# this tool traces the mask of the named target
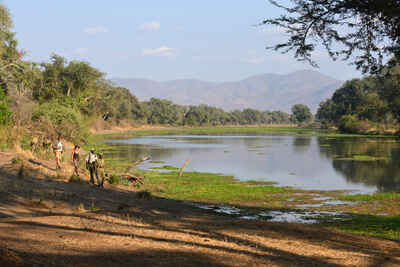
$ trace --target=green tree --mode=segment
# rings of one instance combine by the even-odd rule
[[[1,87],[0,89],[0,124],[1,126],[8,125],[10,121],[11,113],[9,109],[9,103],[8,99],[5,94],[4,90]]]
[[[310,110],[306,105],[301,104],[297,104],[292,107],[292,113],[293,121],[298,123],[309,122],[312,120],[313,116]]]
[[[324,123],[333,123],[333,118],[335,107],[333,101],[330,99],[328,99],[320,103],[316,114],[316,118],[319,122]]]
[[[388,108],[397,120],[400,121],[400,65],[399,62],[396,66],[387,68],[385,71],[385,75],[383,79],[378,79],[377,83],[379,95],[387,102]]]
[[[295,58],[308,61],[313,65],[317,65],[311,58],[313,52],[321,44],[334,60],[341,58],[345,60],[349,60],[364,72],[376,73],[384,67],[384,57],[400,57],[400,1],[394,0],[290,0],[291,6],[284,6],[273,0],[268,1],[284,10],[285,14],[277,18],[264,20],[263,24],[275,25],[284,29],[289,37],[287,41],[268,47],[285,52],[294,51]]]

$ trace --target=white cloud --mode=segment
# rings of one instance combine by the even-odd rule
[[[108,33],[109,31],[109,29],[103,26],[97,26],[95,27],[89,27],[84,29],[83,31],[88,34],[93,35],[103,33]]]
[[[152,22],[150,22],[142,24],[139,28],[140,30],[145,31],[156,31],[160,30],[161,26],[160,22],[154,21]]]
[[[161,47],[153,49],[144,49],[143,51],[143,55],[148,56],[171,56],[175,55],[175,49],[167,47],[168,46],[161,46]]]

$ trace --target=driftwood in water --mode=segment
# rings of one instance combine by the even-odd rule
[[[151,159],[151,157],[145,157],[132,163],[132,165],[128,167],[125,171],[125,173],[129,173],[132,169],[134,169],[139,165],[144,162]]]
[[[183,174],[184,170],[187,166],[187,164],[188,166],[191,160],[191,158],[190,158],[187,160],[186,161],[180,170],[179,175],[180,178]]]

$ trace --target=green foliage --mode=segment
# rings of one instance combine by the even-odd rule
[[[363,234],[367,235],[387,238],[395,240],[400,240],[400,217],[389,217],[366,215],[354,215],[349,219],[342,222],[330,223],[327,227],[332,227],[339,230],[352,233]]]
[[[9,125],[11,117],[11,113],[9,107],[9,102],[5,94],[4,90],[0,87],[0,124],[1,126],[5,126]]]
[[[130,186],[129,185],[130,183],[128,179],[124,177],[119,176],[112,174],[114,175],[111,175],[108,179],[109,184],[118,185]]]
[[[11,163],[14,164],[19,164],[23,162],[23,159],[19,157],[15,157],[11,159]]]
[[[146,117],[146,111],[144,105],[140,103],[136,97],[130,93],[128,89],[120,87],[113,87],[104,83],[104,87],[101,91],[102,95],[101,111],[103,114],[108,113],[111,118],[114,118],[119,121],[120,120],[126,119],[138,121],[143,121]]]
[[[166,170],[179,170],[179,168],[167,165],[165,165],[161,167],[154,167],[151,169]]]
[[[38,110],[33,114],[32,119],[33,121],[42,122],[51,122],[51,126],[53,126],[56,132],[62,135],[65,139],[70,140],[84,140],[87,138],[88,134],[86,123],[81,113],[77,109],[54,100],[40,105]]]
[[[20,140],[20,145],[22,149],[28,151],[30,148],[30,146],[32,138],[30,135],[26,134],[25,135],[24,134]]]
[[[369,202],[383,200],[399,200],[400,198],[400,192],[391,192],[389,193],[383,193],[365,194],[345,195],[339,197],[340,200],[347,201],[363,201]]]
[[[190,126],[209,126],[230,125],[267,124],[284,124],[290,123],[289,114],[279,111],[262,111],[251,109],[246,109],[242,111],[238,110],[227,112],[221,109],[207,105],[191,106],[187,107],[174,104],[170,101],[153,98],[149,101],[143,103],[143,104],[148,123],[153,124],[185,125]]]
[[[320,49],[321,44],[326,50],[331,58],[338,59],[351,60],[351,63],[364,72],[375,73],[383,68],[384,58],[395,56],[400,57],[400,41],[399,37],[400,27],[400,0],[372,0],[364,1],[342,0],[296,0],[284,1],[268,0],[273,4],[283,10],[282,15],[276,18],[263,20],[263,24],[277,26],[284,30],[288,39],[283,42],[270,47],[269,49],[279,50],[283,53],[294,52],[294,57],[301,61],[309,61],[313,66],[317,65],[311,58],[313,51]]]
[[[359,120],[357,116],[353,115],[346,115],[341,118],[341,119],[339,123],[339,129],[343,132],[357,134],[362,133],[366,133],[370,127],[370,126],[367,121],[363,121]]]
[[[183,177],[179,177],[176,171],[162,173],[156,172],[146,172],[146,181],[145,188],[157,196],[181,200],[200,201],[218,203],[231,204],[240,202],[244,204],[247,202],[256,201],[262,203],[263,201],[278,200],[285,198],[286,189],[274,186],[267,183],[260,183],[264,186],[248,186],[252,182],[242,182],[234,181],[232,177],[209,173],[187,172]]]
[[[341,131],[352,133],[364,133],[375,125],[379,126],[374,128],[383,128],[378,125],[387,124],[392,124],[396,123],[396,119],[400,119],[400,94],[398,89],[400,85],[400,65],[384,70],[382,77],[374,75],[361,79],[354,79],[347,82],[333,94],[332,98],[321,103],[316,116],[319,121],[323,123],[332,123],[337,125]],[[385,74],[390,73],[390,75]]]
[[[313,118],[313,116],[310,110],[306,105],[301,104],[297,104],[292,107],[292,121],[296,123],[310,122]]]
[[[367,162],[387,160],[390,158],[384,157],[380,157],[365,155],[354,155],[350,157],[343,157],[335,158],[335,160],[339,160],[360,161]]]

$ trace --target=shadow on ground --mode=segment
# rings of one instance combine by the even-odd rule
[[[30,170],[24,177],[19,177],[13,168],[3,168],[0,172],[0,258],[0,266],[272,266],[391,266],[400,265],[400,243],[392,241],[335,232],[322,227],[283,223],[272,223],[264,221],[249,221],[221,215],[212,214],[178,201],[154,198],[149,200],[138,199],[135,192],[116,188],[99,189],[93,186],[69,183],[48,178],[38,179],[34,170]]]

